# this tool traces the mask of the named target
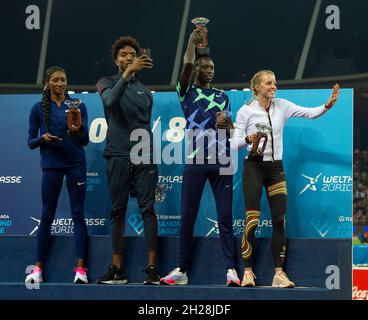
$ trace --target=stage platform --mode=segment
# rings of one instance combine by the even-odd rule
[[[188,273],[189,286],[144,286],[142,283],[145,277],[143,270],[146,265],[145,240],[141,237],[128,237],[125,248],[126,254],[125,265],[129,284],[120,286],[99,285],[95,284],[96,279],[104,273],[111,260],[111,245],[109,236],[91,236],[89,243],[89,276],[91,283],[87,285],[73,285],[73,269],[75,262],[74,237],[54,235],[48,260],[44,272],[45,283],[41,285],[39,290],[28,290],[24,283],[26,266],[34,263],[35,249],[35,237],[19,236],[1,236],[0,241],[0,300],[147,300],[314,300],[351,299],[351,239],[289,239],[287,261],[285,270],[298,287],[291,289],[281,289],[271,288],[273,272],[269,238],[258,239],[259,252],[255,269],[257,288],[230,288],[225,286],[225,272],[219,238],[194,238],[194,256],[192,268]],[[176,266],[176,258],[178,239],[164,237],[159,239],[160,251],[160,273],[164,275]],[[326,288],[326,281],[330,274],[327,269],[328,266],[339,266],[339,289],[330,290]],[[240,239],[237,238],[235,243],[237,250],[237,269],[241,278],[243,269],[240,253]]]
[[[28,290],[23,283],[0,283],[0,300],[24,299],[29,300],[133,300],[239,300],[330,300],[339,298],[335,291],[324,288],[305,288],[300,287],[292,289],[281,289],[269,287],[241,288],[232,288],[224,286],[214,285],[209,286],[202,285],[174,286],[146,286],[142,284],[129,284],[121,286],[102,285],[92,284],[78,286],[71,283],[59,282],[41,284],[39,290]]]

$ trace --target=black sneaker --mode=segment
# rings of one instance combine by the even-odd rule
[[[97,280],[97,284],[126,284],[128,281],[125,274],[119,269],[117,269],[115,265],[110,265],[107,270],[106,274]]]
[[[147,276],[144,282],[144,285],[159,285],[160,283],[160,276],[158,275],[158,271],[156,266],[150,265],[152,266],[148,266],[145,270],[142,270],[147,273]]]

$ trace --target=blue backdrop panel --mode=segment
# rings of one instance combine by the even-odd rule
[[[352,107],[353,90],[343,88],[338,101],[331,111],[316,120],[300,119],[289,119],[284,131],[284,163],[286,172],[288,189],[287,232],[289,237],[298,238],[351,238],[352,192]],[[30,151],[27,147],[28,115],[33,104],[40,99],[40,95],[0,95],[0,106],[2,114],[0,121],[0,147],[2,151],[0,162],[0,234],[23,235],[36,235],[41,209],[41,198],[40,193],[41,175],[38,150]],[[181,137],[181,130],[185,123],[176,93],[172,92],[154,93],[154,104],[152,123],[155,138],[156,156],[159,166],[159,184],[163,191],[162,197],[156,202],[156,210],[158,217],[159,234],[163,236],[177,236],[180,228],[180,198],[183,164],[165,164],[162,155],[184,152],[184,143]],[[87,106],[89,116],[90,142],[86,150],[88,167],[87,178],[86,218],[90,234],[100,235],[109,234],[109,215],[110,203],[106,178],[106,164],[102,154],[105,143],[107,126],[103,114],[102,104],[97,94],[78,94],[74,96],[81,99]],[[204,192],[195,229],[195,236],[218,237],[217,217],[212,192],[207,184]],[[241,150],[238,159],[238,169],[234,177],[233,217],[235,235],[240,237],[244,229],[245,214],[242,187],[242,176],[243,160],[247,151]],[[317,106],[326,102],[330,94],[330,90],[278,90],[278,96],[303,106]],[[69,197],[64,184],[60,197],[55,220],[52,229],[53,234],[73,234],[73,226],[70,216]],[[143,225],[135,198],[129,200],[126,229],[126,236],[143,236]],[[270,237],[272,228],[267,201],[263,195],[261,206],[261,218],[256,233],[258,237]],[[235,121],[236,113],[245,101],[250,99],[250,91],[228,91]]]

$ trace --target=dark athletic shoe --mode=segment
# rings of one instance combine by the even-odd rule
[[[126,284],[128,281],[126,277],[125,273],[118,269],[117,269],[115,265],[110,265],[107,270],[106,274],[97,280],[97,284],[115,284],[119,285]]]
[[[160,276],[158,275],[158,271],[156,266],[151,266],[153,265],[149,266],[144,270],[143,271],[147,273],[147,276],[144,282],[145,285],[159,285],[160,283]]]

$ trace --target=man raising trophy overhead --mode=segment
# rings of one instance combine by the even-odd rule
[[[224,157],[229,159],[230,149],[229,137],[231,113],[229,99],[225,92],[211,86],[215,71],[215,65],[209,54],[209,49],[207,45],[207,30],[204,26],[209,20],[205,18],[196,18],[191,21],[196,25],[196,29],[191,33],[184,57],[182,73],[177,85],[177,90],[182,110],[187,121],[186,132],[189,138],[188,149],[193,148],[187,154],[183,177],[181,200],[181,224],[177,267],[160,280],[162,284],[175,285],[186,285],[188,281],[187,272],[190,268],[192,257],[191,247],[195,222],[197,217],[202,193],[208,179],[215,199],[220,238],[224,256],[224,274],[227,286],[239,286],[240,282],[235,269],[235,251],[232,221],[233,174],[221,175],[221,168],[227,168],[231,165],[229,160],[225,165]]]

